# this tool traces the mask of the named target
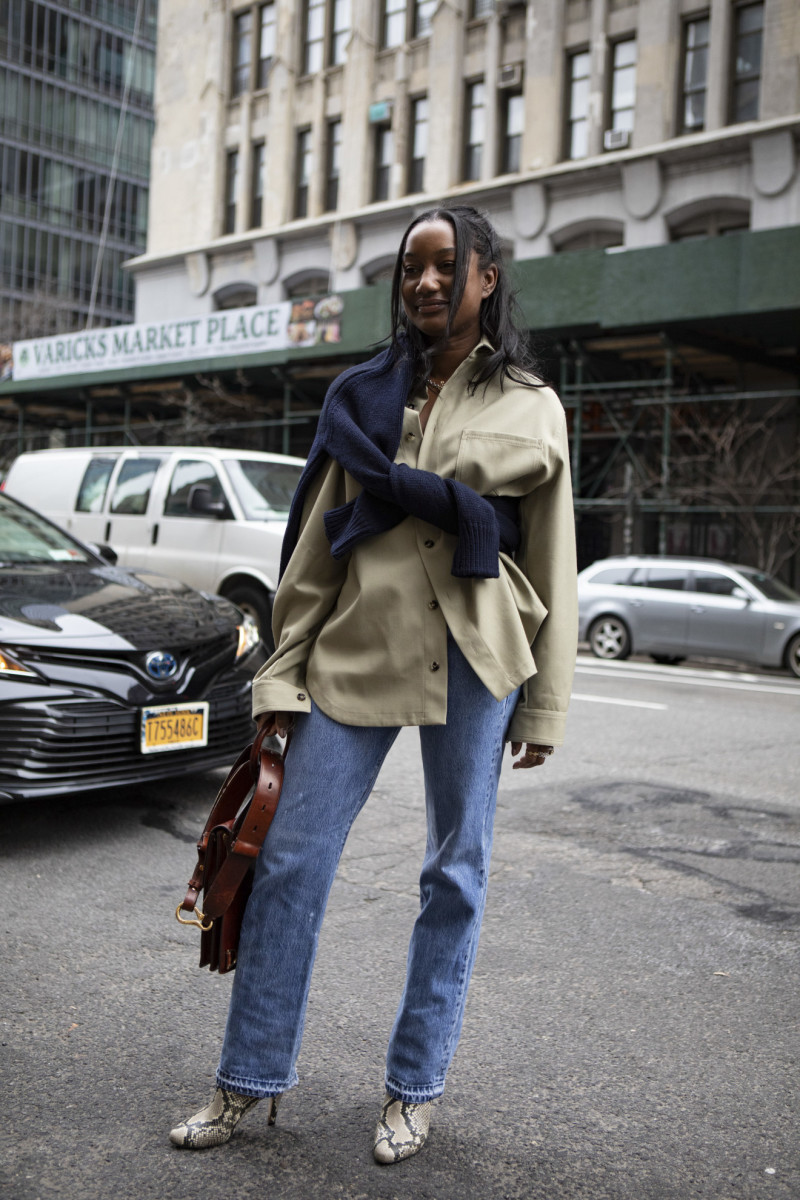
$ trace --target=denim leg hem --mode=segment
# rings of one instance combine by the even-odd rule
[[[437,1081],[429,1085],[416,1086],[404,1084],[397,1080],[387,1075],[385,1081],[386,1092],[393,1098],[408,1103],[422,1103],[439,1098],[444,1092],[444,1080]]]
[[[278,1096],[298,1083],[298,1074],[294,1071],[292,1077],[287,1081],[261,1081],[250,1078],[228,1074],[219,1068],[216,1075],[217,1086],[235,1092],[258,1099],[263,1099]]]

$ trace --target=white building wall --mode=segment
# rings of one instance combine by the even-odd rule
[[[617,229],[627,249],[666,242],[677,216],[738,204],[749,211],[749,228],[762,230],[800,222],[800,189],[797,166],[800,127],[800,9],[795,0],[765,0],[759,119],[746,124],[729,124],[735,7],[731,0],[707,0],[711,23],[705,131],[677,137],[685,17],[704,12],[694,0],[533,0],[526,4],[498,3],[489,18],[471,21],[469,0],[450,0],[437,6],[430,34],[390,49],[380,49],[380,3],[354,0],[346,62],[305,78],[301,73],[303,32],[300,0],[277,0],[278,45],[267,88],[230,97],[233,18],[249,6],[257,25],[258,6],[231,0],[160,0],[156,102],[148,253],[131,264],[137,280],[137,321],[216,308],[220,289],[241,283],[255,287],[259,303],[280,299],[309,276],[326,276],[335,291],[359,287],[391,260],[409,218],[426,206],[456,198],[488,208],[514,258],[529,258],[558,251],[567,235],[602,238]],[[618,39],[635,36],[638,54],[633,135],[627,148],[603,150],[609,116],[613,46]],[[585,49],[592,54],[587,136],[592,156],[572,162],[566,158],[569,54]],[[519,172],[499,176],[506,90],[498,85],[502,67],[520,70],[525,115]],[[465,88],[479,78],[486,84],[486,121],[481,179],[464,182]],[[379,101],[390,102],[394,151],[388,201],[372,202],[375,126],[370,124],[369,107]],[[430,99],[424,195],[407,195],[411,136],[409,103],[422,94]],[[311,129],[314,162],[306,218],[295,220],[295,145],[300,128]],[[342,148],[337,211],[324,213],[327,121],[342,118]],[[260,228],[249,229],[249,184],[253,142],[266,145],[266,184]],[[240,192],[234,233],[223,236],[226,151],[235,149],[240,155]]]

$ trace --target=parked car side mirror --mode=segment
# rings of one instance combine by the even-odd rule
[[[116,551],[109,545],[104,543],[100,544],[96,543],[87,543],[91,549],[101,557],[105,561],[111,565],[116,565],[118,561],[118,556]]]
[[[735,598],[744,600],[748,603],[750,603],[752,598],[746,590],[740,586],[735,586],[731,594]]]
[[[212,516],[221,519],[225,519],[231,516],[229,505],[224,499],[216,500],[212,499],[212,492],[210,487],[204,484],[197,484],[192,486],[189,492],[187,504],[188,511],[196,515]]]

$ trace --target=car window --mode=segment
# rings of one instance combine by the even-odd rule
[[[174,469],[164,510],[164,516],[202,517],[206,514],[190,512],[188,504],[191,490],[194,486],[201,485],[209,489],[211,502],[225,501],[225,497],[219,477],[213,464],[200,460],[179,460]]]
[[[714,572],[701,573],[694,571],[694,586],[696,591],[704,593],[725,596],[732,596],[735,589],[740,586],[729,576]]]
[[[91,459],[86,469],[79,490],[76,505],[77,512],[98,512],[102,510],[110,478],[117,460],[117,456],[105,456]]]
[[[738,568],[743,577],[769,599],[784,602],[800,602],[800,594],[784,583],[763,572],[753,569]]]
[[[225,466],[247,520],[264,520],[278,515],[285,516],[289,511],[294,493],[302,471],[302,465],[294,463],[272,462],[247,459],[226,459]]]
[[[665,590],[684,590],[688,579],[688,573],[685,569],[665,566],[651,566],[644,568],[646,578],[642,580],[637,578],[634,582],[643,583],[647,587]]]
[[[591,576],[588,582],[595,584],[599,583],[610,584],[626,584],[631,575],[631,569],[628,565],[627,567],[617,567],[604,569]]]
[[[8,498],[0,495],[0,561],[6,564],[22,564],[64,562],[97,562],[82,547],[59,529],[37,514],[15,504]]]
[[[123,463],[117,479],[111,504],[111,512],[117,514],[141,515],[146,512],[151,488],[157,471],[162,462],[161,458],[137,458],[127,460]]]

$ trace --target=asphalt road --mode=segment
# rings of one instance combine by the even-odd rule
[[[230,981],[196,970],[197,931],[178,927],[173,914],[193,864],[193,844],[221,776],[188,777],[179,784],[0,809],[0,896],[3,936],[0,1133],[0,1194],[4,1200],[203,1200],[214,1196],[298,1200],[517,1200],[796,1200],[800,1195],[800,1103],[797,1098],[800,973],[800,685],[784,677],[599,662],[580,657],[567,744],[541,770],[503,773],[489,901],[462,1041],[425,1150],[409,1162],[381,1169],[371,1159],[371,1133],[381,1095],[383,1051],[402,983],[405,949],[417,903],[415,881],[425,833],[416,732],[403,731],[346,848],[322,936],[301,1063],[301,1085],[285,1097],[274,1129],[256,1108],[227,1147],[195,1155],[171,1148],[166,1131],[211,1094]]]

